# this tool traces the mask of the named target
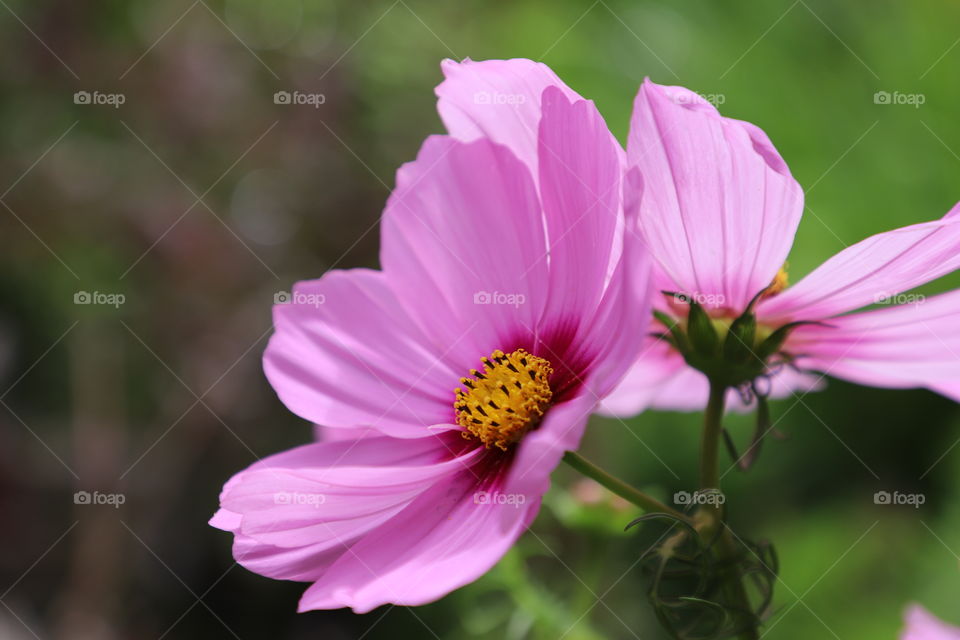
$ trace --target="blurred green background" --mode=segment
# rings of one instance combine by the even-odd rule
[[[532,530],[491,574],[435,604],[416,609],[384,608],[360,617],[343,611],[294,614],[302,585],[270,581],[232,565],[229,536],[206,526],[223,480],[255,459],[308,440],[312,431],[277,401],[259,370],[274,293],[333,268],[377,265],[379,215],[398,165],[413,158],[424,136],[442,131],[433,97],[441,59],[527,57],[544,61],[581,94],[596,101],[613,131],[624,141],[633,95],[644,76],[720,97],[722,112],[765,128],[807,192],[808,208],[789,262],[794,280],[843,247],[875,232],[939,217],[959,198],[960,4],[944,0],[646,1],[345,2],[332,0],[99,2],[1,0],[0,5],[0,235],[0,514],[0,638],[27,638],[660,638],[645,603],[646,580],[634,563],[644,550],[644,532],[620,530],[636,514],[562,468]],[[787,439],[769,441],[754,470],[724,477],[736,530],[776,543],[783,566],[766,639],[894,639],[905,604],[918,600],[952,623],[960,623],[960,446],[960,415],[955,404],[926,391],[883,391],[831,381],[826,391],[773,403],[774,417]],[[595,419],[585,442],[585,454],[663,498],[694,484],[699,417],[651,412],[628,422]],[[925,493],[921,509],[874,505],[877,490]],[[74,504],[74,491],[122,493],[122,506]],[[318,106],[274,104],[277,90],[324,95]],[[124,295],[123,305],[74,304],[78,292]],[[922,106],[876,103],[878,91],[923,96]],[[749,418],[733,417],[728,424],[741,441],[749,436]],[[73,94],[84,91],[107,104],[76,104]],[[929,292],[960,284],[956,277],[931,285]]]

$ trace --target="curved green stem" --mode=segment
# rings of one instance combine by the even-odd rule
[[[605,471],[576,452],[568,451],[563,455],[563,461],[584,475],[594,480],[615,494],[648,512],[666,513],[676,518],[689,521],[689,517],[682,513],[666,505],[645,493],[633,487]]]

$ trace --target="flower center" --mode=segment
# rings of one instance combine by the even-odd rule
[[[538,425],[550,403],[553,393],[549,385],[549,377],[554,371],[547,360],[530,354],[521,348],[507,355],[501,350],[494,351],[489,358],[481,358],[483,371],[470,370],[471,377],[464,377],[459,380],[467,389],[457,388],[454,406],[457,413],[456,423],[465,428],[464,438],[477,437],[488,448],[495,446],[503,450],[520,439],[525,433]]]

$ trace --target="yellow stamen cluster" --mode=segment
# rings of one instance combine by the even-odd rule
[[[549,385],[549,377],[554,372],[548,361],[519,349],[507,355],[501,350],[494,351],[489,358],[481,358],[483,371],[471,370],[471,376],[459,379],[464,388],[457,388],[454,406],[457,414],[456,422],[467,430],[463,432],[465,438],[475,437],[484,443],[487,448],[494,446],[504,450],[517,441],[528,431],[538,425],[551,401],[552,391]]]

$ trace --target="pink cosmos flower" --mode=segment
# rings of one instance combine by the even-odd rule
[[[764,362],[753,372],[775,397],[815,388],[822,377],[809,374],[815,370],[862,384],[886,387],[925,387],[960,400],[960,291],[925,298],[899,295],[960,267],[960,205],[941,219],[875,235],[840,252],[788,289],[785,264],[803,208],[803,192],[765,133],[750,123],[722,117],[714,106],[690,90],[645,81],[636,99],[627,148],[627,166],[640,170],[645,184],[638,223],[655,260],[655,287],[697,302],[708,315],[721,338],[753,301],[757,325],[754,343],[745,345],[758,354],[761,342],[785,324],[802,323],[776,337],[787,336],[774,353],[761,353]],[[642,349],[642,356],[620,387],[604,403],[605,412],[630,416],[649,406],[670,409],[703,409],[708,395],[708,378],[691,366],[671,343],[651,336]],[[686,326],[689,304],[660,295],[654,305],[680,327]],[[876,303],[885,304],[876,310],[851,312]]]
[[[939,620],[919,605],[913,605],[906,611],[905,622],[905,628],[900,636],[900,640],[960,640],[960,627],[949,625]]]
[[[438,87],[439,110],[451,135],[428,138],[415,161],[401,168],[381,222],[381,270],[335,271],[294,286],[291,303],[274,307],[275,331],[263,360],[268,379],[289,410],[329,431],[347,433],[263,459],[228,481],[211,525],[234,533],[234,556],[246,568],[272,578],[312,582],[300,601],[300,610],[348,607],[363,613],[386,603],[417,605],[430,602],[482,575],[494,565],[535,517],[550,475],[565,451],[577,448],[588,416],[629,370],[643,339],[649,289],[642,247],[635,233],[623,233],[625,211],[635,217],[639,181],[632,173],[625,207],[623,198],[622,151],[595,108],[565,86],[542,64],[522,61],[444,62],[445,82]]]

